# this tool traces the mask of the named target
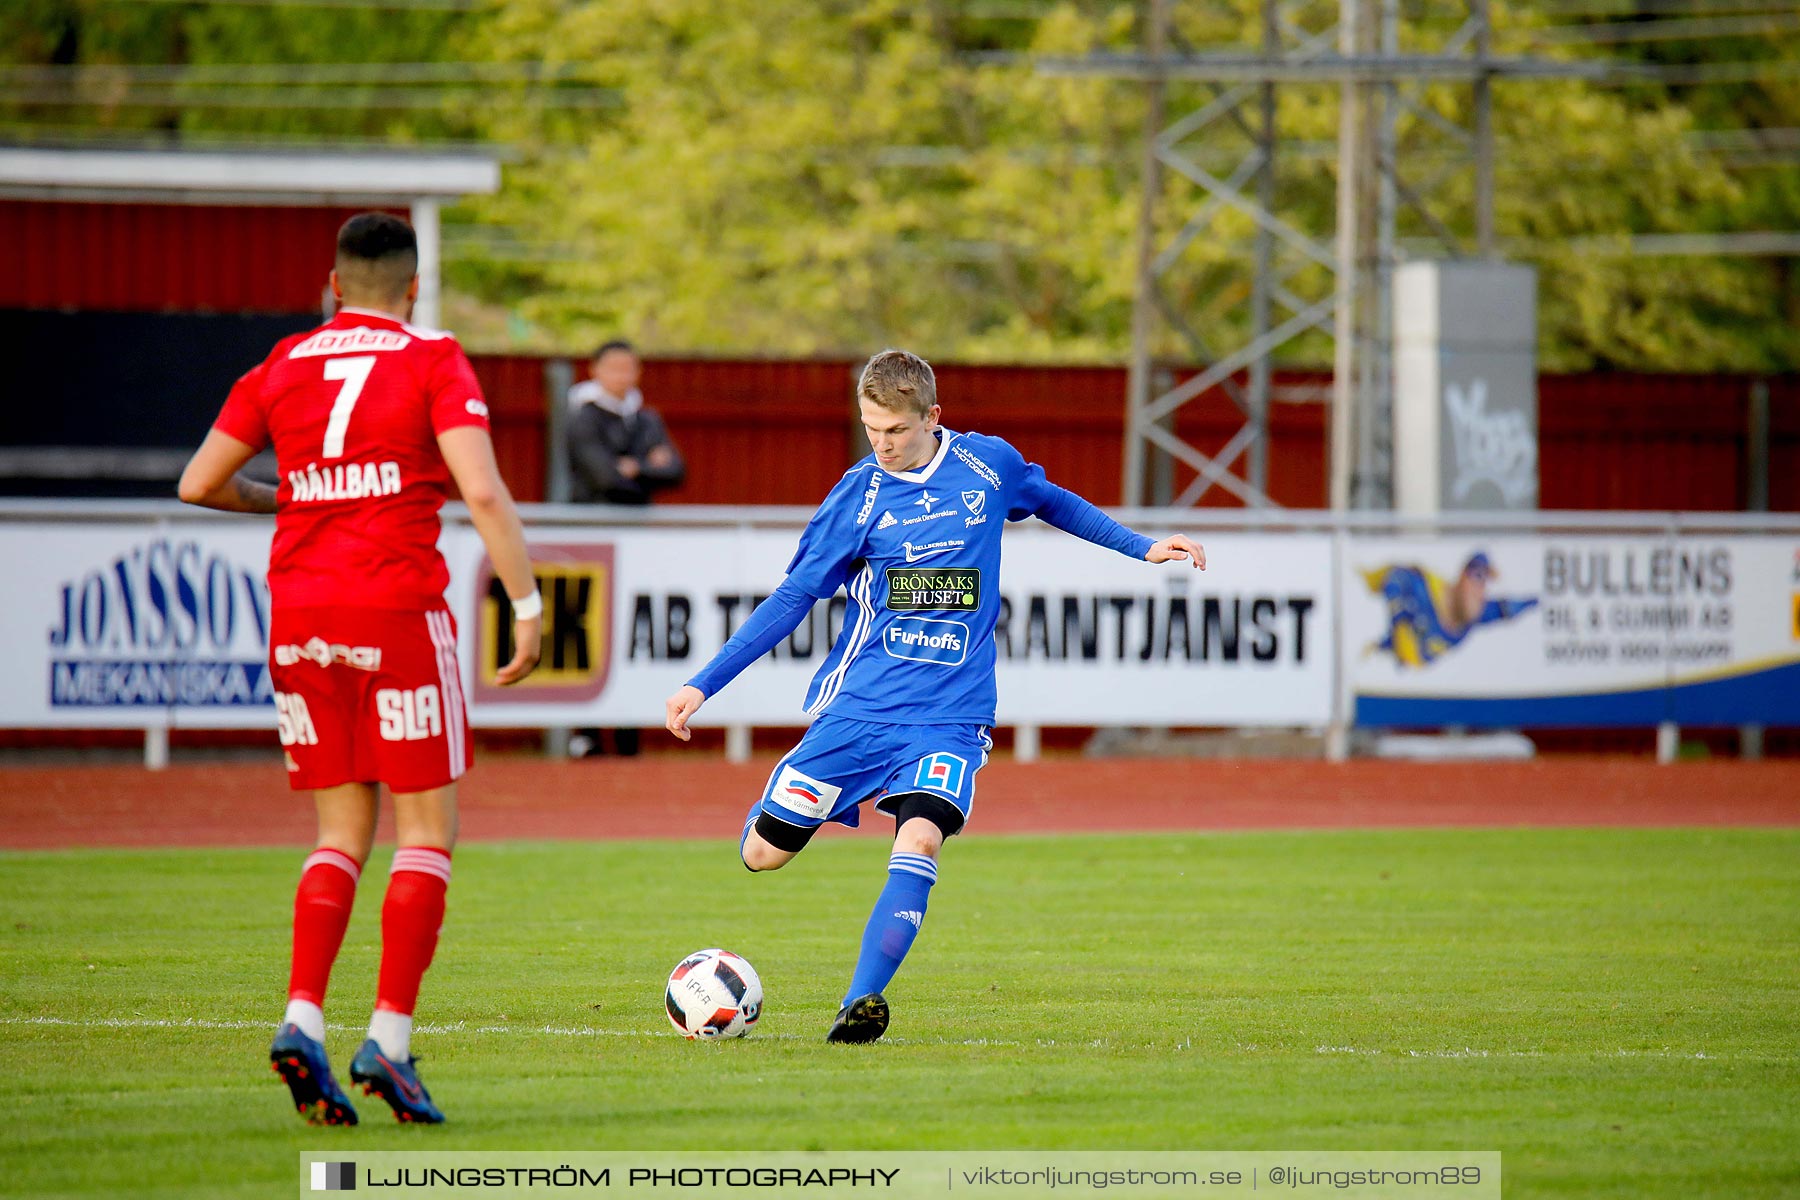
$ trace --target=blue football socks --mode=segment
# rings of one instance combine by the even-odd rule
[[[746,817],[740,839],[740,861],[744,860],[744,848],[749,835],[755,826],[761,807],[760,798],[751,808]],[[748,865],[746,861],[746,869]]]
[[[889,985],[919,932],[927,907],[930,890],[937,877],[936,861],[925,855],[896,851],[890,858],[888,879],[867,924],[857,965],[844,1004],[869,993],[882,992]]]

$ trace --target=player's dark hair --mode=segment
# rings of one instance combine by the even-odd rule
[[[636,356],[637,352],[634,346],[630,341],[620,338],[615,338],[604,342],[597,348],[592,357],[594,361],[598,361],[608,353],[614,351],[621,351]]]
[[[391,214],[379,212],[365,212],[349,218],[338,231],[335,267],[342,282],[355,292],[370,293],[377,297],[391,300],[404,295],[418,268],[418,247],[416,235],[409,223]]]

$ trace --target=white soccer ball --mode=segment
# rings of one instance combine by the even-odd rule
[[[678,1032],[688,1039],[718,1039],[744,1036],[757,1022],[763,1005],[763,987],[755,970],[745,959],[731,952],[713,947],[686,956],[672,971],[667,982],[665,1000],[667,1015]]]

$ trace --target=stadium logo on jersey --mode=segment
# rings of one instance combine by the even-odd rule
[[[378,352],[401,350],[413,340],[407,335],[394,330],[374,329],[360,326],[350,329],[324,329],[292,348],[288,355],[289,359],[373,351]]]
[[[899,523],[890,511],[884,511],[883,515],[877,523],[876,530],[883,530],[893,527]]]
[[[967,450],[960,443],[953,443],[951,447],[952,451],[966,467],[982,478],[994,491],[1002,489],[1000,479],[993,469],[981,459]]]
[[[965,490],[961,494],[963,502],[972,518],[977,518],[981,516],[985,507],[986,493],[980,490]]]
[[[970,637],[968,625],[959,622],[908,617],[900,618],[888,628],[884,637],[884,649],[893,658],[950,666],[961,665],[965,660]]]
[[[883,471],[878,467],[871,470],[869,482],[863,497],[863,502],[857,516],[855,524],[860,527],[867,522],[879,492]]]
[[[967,760],[959,756],[945,752],[939,752],[930,755],[919,762],[915,775],[914,786],[941,791],[954,796],[961,793],[967,769]]]
[[[782,807],[810,819],[823,820],[829,815],[841,793],[840,788],[808,776],[790,765],[784,765],[777,774],[770,791],[771,800]]]
[[[966,541],[959,539],[945,539],[916,546],[910,541],[901,543],[905,559],[909,564],[933,556],[966,546]]]
[[[981,571],[977,568],[910,568],[890,567],[885,570],[887,586],[886,607],[891,611],[976,611],[981,605]]]

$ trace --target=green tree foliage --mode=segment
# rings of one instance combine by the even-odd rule
[[[952,358],[1118,359],[1128,346],[1144,91],[1120,80],[1047,77],[1019,60],[984,61],[984,50],[1062,56],[1138,46],[1134,4],[671,3],[625,0],[576,9],[536,0],[509,6],[494,34],[506,54],[596,64],[620,90],[622,107],[581,138],[574,159],[535,158],[514,171],[555,251],[523,313],[560,341],[627,327],[667,346],[744,353],[854,351],[893,340]],[[1702,131],[1800,123],[1800,93],[1782,84],[1735,85],[1680,88],[1521,81],[1496,84],[1497,229],[1504,252],[1540,267],[1542,358],[1557,369],[1785,370],[1800,362],[1788,259],[1642,254],[1656,234],[1800,229],[1800,163],[1777,163],[1750,176],[1700,149]],[[1399,120],[1399,158],[1434,219],[1401,206],[1401,243],[1412,254],[1450,253],[1434,233],[1447,227],[1461,253],[1473,251],[1473,170],[1442,126],[1471,123],[1471,89],[1450,85],[1406,89],[1422,115]],[[1251,222],[1226,208],[1187,247],[1166,291],[1207,344],[1163,343],[1160,351],[1179,358],[1245,340]],[[1329,246],[1335,216],[1337,87],[1280,87],[1277,204],[1293,225]],[[1177,46],[1255,46],[1260,35],[1257,0],[1175,4]],[[1497,52],[1544,57],[1592,56],[1547,39],[1544,4],[1496,4]],[[1251,146],[1244,131],[1225,121],[1183,146],[1212,173],[1226,176]],[[1796,51],[1763,42],[1660,44],[1661,61],[1748,61]],[[1429,3],[1406,13],[1407,50],[1431,51],[1455,28],[1462,6]],[[1199,204],[1192,186],[1166,173],[1163,245]],[[1329,294],[1330,273],[1285,251],[1292,291],[1307,301]],[[1330,344],[1318,333],[1284,351],[1295,362],[1327,363]],[[1172,87],[1170,113],[1203,104],[1217,89]],[[1325,28],[1337,5],[1322,0],[1300,16],[1307,28]],[[532,225],[531,214],[500,201],[509,223]]]
[[[448,0],[346,0],[340,5],[136,0],[15,0],[0,8],[0,119],[35,133],[68,128],[417,141],[482,138],[508,147],[504,191],[447,212],[449,314],[476,344],[571,348],[623,330],[661,351],[762,355],[860,352],[891,341],[960,360],[1118,360],[1129,344],[1145,91],[1139,83],[1040,73],[1031,59],[1138,47],[1140,10],[1131,0],[486,0],[467,8]],[[1800,364],[1800,293],[1791,258],[1643,255],[1659,234],[1800,229],[1800,71],[1725,84],[1496,83],[1497,233],[1505,252],[1540,267],[1542,354],[1548,366],[1776,370]],[[1398,122],[1399,160],[1432,215],[1401,205],[1400,245],[1419,256],[1473,248],[1473,175],[1448,127],[1470,121],[1468,87],[1407,88],[1414,110]],[[1800,37],[1663,38],[1574,46],[1557,25],[1615,21],[1540,0],[1494,0],[1497,52],[1674,65],[1800,59]],[[1245,338],[1252,224],[1225,207],[1188,243],[1166,291],[1204,341],[1161,345],[1170,357],[1198,358]],[[1277,205],[1295,227],[1329,247],[1334,216],[1338,87],[1321,84],[1278,88]],[[1259,0],[1172,0],[1178,48],[1256,47]],[[1182,146],[1207,171],[1229,176],[1251,145],[1243,127],[1222,120]],[[1464,8],[1451,0],[1404,5],[1404,50],[1442,46]],[[1304,303],[1330,293],[1330,272],[1284,248],[1288,290]],[[1167,245],[1199,202],[1191,185],[1166,172],[1161,239]],[[121,84],[104,64],[186,66],[172,82]],[[1318,333],[1284,350],[1293,362],[1326,363],[1329,343]],[[1214,92],[1191,83],[1170,88],[1170,113],[1190,110]],[[1667,3],[1595,0],[1580,11],[1662,13]],[[1297,15],[1312,30],[1329,25],[1336,0],[1314,0]],[[24,88],[18,66],[81,68]],[[69,88],[82,103],[45,103],[43,85]],[[336,64],[332,75],[291,74],[301,64]],[[352,64],[414,64],[356,73]]]
[[[484,23],[453,9],[214,3],[197,0],[7,0],[0,8],[0,120],[17,130],[292,138],[373,138],[400,141],[484,136],[482,95],[441,83],[428,92],[391,83],[383,69],[389,64],[452,63],[482,51],[468,43],[479,38]]]
[[[988,69],[965,60],[972,38],[951,14],[902,3],[820,5],[809,0],[713,3],[626,0],[582,9],[530,2],[508,7],[496,35],[518,57],[590,64],[623,104],[584,133],[573,156],[544,155],[512,171],[518,186],[541,208],[537,231],[565,253],[542,268],[547,290],[523,303],[530,320],[580,341],[623,326],[658,344],[741,352],[847,352],[898,339],[947,355],[1030,358],[1111,355],[1129,318],[1131,198],[1139,101],[1127,88],[1116,105],[1095,102],[1107,85],[1048,80],[1024,65]],[[1038,40],[1077,52],[1104,34],[1130,38],[1128,10],[1083,19],[1070,8],[1036,24]],[[509,221],[529,217],[502,200]]]

